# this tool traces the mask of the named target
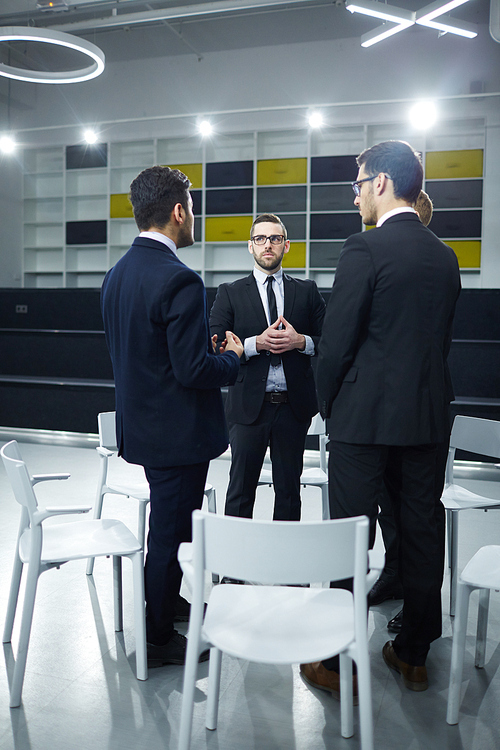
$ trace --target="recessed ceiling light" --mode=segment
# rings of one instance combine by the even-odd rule
[[[204,120],[199,123],[198,128],[199,131],[201,135],[205,137],[209,135],[213,132],[213,128],[211,124],[208,120]]]
[[[11,153],[16,149],[16,145],[15,139],[10,136],[2,136],[0,139],[0,150],[4,153]]]
[[[422,101],[417,103],[410,109],[410,121],[414,127],[422,130],[431,127],[436,122],[437,116],[437,111],[434,103],[430,101]]]
[[[322,126],[323,122],[323,117],[321,113],[319,112],[312,112],[309,116],[308,123],[309,121],[309,126],[313,129],[319,128]]]
[[[92,129],[88,129],[84,131],[84,138],[87,144],[92,145],[90,144],[95,144],[98,140],[98,136],[96,132]]]

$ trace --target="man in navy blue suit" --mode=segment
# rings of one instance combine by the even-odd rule
[[[150,520],[145,570],[148,665],[184,664],[187,639],[174,629],[174,620],[187,619],[188,605],[179,595],[182,574],[177,559],[179,543],[191,540],[191,513],[201,507],[209,461],[222,453],[228,444],[220,387],[235,382],[243,348],[238,338],[228,330],[216,356],[209,330],[205,289],[201,278],[178,258],[176,249],[192,245],[194,221],[189,179],[178,170],[156,166],[143,171],[131,184],[130,198],[140,233],[125,256],[107,273],[102,288],[102,311],[106,336],[115,377],[117,443],[120,455],[128,462],[143,465],[150,488]],[[206,651],[199,660],[209,658]]]

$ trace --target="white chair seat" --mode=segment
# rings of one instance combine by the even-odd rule
[[[441,499],[446,510],[460,510],[476,508],[489,508],[497,504],[500,506],[499,500],[488,498],[473,492],[457,484],[453,484],[445,487]]]
[[[460,580],[471,586],[478,586],[483,588],[496,589],[500,589],[500,546],[496,545],[489,545],[481,548],[472,558],[461,573]]]
[[[209,643],[234,657],[269,664],[307,663],[321,660],[346,649],[353,639],[354,625],[352,593],[339,589],[298,588],[290,598],[290,587],[246,586],[228,584],[216,587],[210,596],[203,628],[203,635]],[[336,613],[332,622],[332,611]]]
[[[93,556],[123,556],[141,550],[141,546],[136,538],[132,533],[121,521],[112,519],[87,520],[83,523],[79,522],[45,525],[44,530],[41,557],[41,562],[61,563]],[[27,529],[22,535],[19,544],[19,555],[23,563],[28,563],[30,558],[31,529]]]

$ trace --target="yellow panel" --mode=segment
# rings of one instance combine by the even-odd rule
[[[213,242],[226,241],[230,242],[239,241],[245,241],[249,239],[251,226],[253,220],[252,216],[224,216],[220,217],[207,217],[205,227],[205,238],[207,242]]]
[[[175,164],[163,165],[168,166],[172,169],[177,169],[184,173],[191,181],[191,187],[194,189],[201,189],[203,185],[203,171],[201,163],[195,163],[191,164]]]
[[[257,162],[257,185],[263,185],[307,183],[307,158],[294,158],[292,159],[277,159],[261,160]]]
[[[129,199],[128,194],[110,194],[110,218],[134,218],[132,206]]]
[[[426,156],[425,175],[426,179],[453,178],[471,178],[483,176],[483,149],[475,149],[472,150],[428,152]]]
[[[282,264],[284,268],[305,268],[306,262],[306,242],[292,242],[288,253],[284,255]]]
[[[460,268],[480,268],[481,254],[481,241],[473,240],[458,241],[448,241],[445,243],[452,248],[457,256]]]

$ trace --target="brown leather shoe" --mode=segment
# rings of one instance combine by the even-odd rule
[[[303,664],[300,665],[300,672],[303,678],[310,686],[330,692],[336,700],[340,700],[340,674],[332,670],[327,670],[321,662],[313,662],[315,663]],[[353,674],[353,704],[358,706],[358,695],[357,676]]]
[[[419,692],[427,690],[428,686],[427,671],[425,666],[414,666],[400,660],[393,648],[393,641],[388,641],[383,648],[383,657],[386,664],[392,669],[402,675],[405,686],[410,690]]]

